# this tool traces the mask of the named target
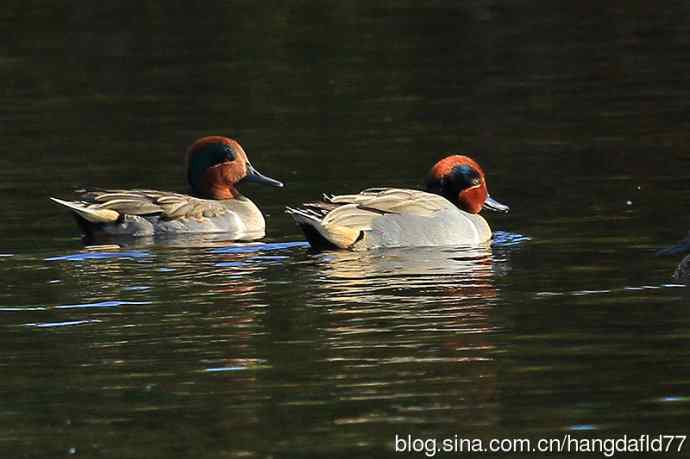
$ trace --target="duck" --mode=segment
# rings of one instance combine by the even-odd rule
[[[90,238],[126,236],[136,237],[170,235],[224,233],[232,240],[255,240],[265,237],[265,220],[261,211],[252,201],[237,190],[238,185],[251,182],[277,187],[284,187],[283,183],[260,173],[250,162],[244,150],[238,141],[224,136],[208,136],[197,139],[186,150],[186,173],[190,194],[144,189],[88,189],[78,190],[79,198],[71,201],[50,197],[52,201],[71,210],[85,237]]]
[[[317,250],[341,249],[359,251],[382,248],[405,247],[460,246],[484,244],[491,240],[492,232],[488,223],[479,213],[483,209],[506,213],[509,207],[496,201],[489,195],[484,171],[476,161],[466,155],[450,155],[435,163],[427,175],[424,190],[382,187],[366,189],[357,194],[335,195],[324,195],[320,201],[304,203],[300,208],[287,207],[286,211],[302,230],[311,246]]]
[[[663,256],[672,255],[688,254],[681,261],[672,276],[672,278],[675,282],[686,283],[690,284],[690,231],[687,238],[674,246],[657,251],[657,255]]]

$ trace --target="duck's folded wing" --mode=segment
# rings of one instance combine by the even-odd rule
[[[387,214],[405,214],[421,216],[431,216],[440,211],[453,207],[453,204],[441,196],[417,190],[390,188],[378,188],[374,189],[368,189],[356,195],[345,195],[326,197],[327,202],[340,205],[328,214],[324,220],[336,221],[347,220],[346,216],[361,213],[376,215]]]
[[[188,195],[152,190],[99,190],[97,191],[83,191],[78,201],[64,201],[51,198],[55,201],[70,208],[85,219],[95,223],[103,223],[116,221],[124,215],[135,215],[139,216],[156,215],[166,219],[214,217],[228,212],[227,208],[217,201],[200,199]]]

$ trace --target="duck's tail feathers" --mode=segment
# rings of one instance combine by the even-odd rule
[[[323,222],[324,213],[317,210],[307,209],[299,209],[287,207],[285,212],[292,216],[295,221],[304,233],[308,241],[313,248],[318,250],[341,249],[349,249],[360,237],[362,232],[350,228],[338,225],[325,225]]]
[[[118,212],[111,209],[101,208],[94,208],[80,202],[68,201],[50,197],[51,200],[70,209],[80,217],[92,223],[111,223],[116,221],[120,218],[120,214]]]

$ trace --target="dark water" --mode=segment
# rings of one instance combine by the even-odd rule
[[[9,1],[0,10],[0,279],[0,447],[3,457],[392,457],[395,434],[419,437],[550,438],[569,433],[585,438],[648,433],[688,434],[690,422],[690,293],[669,281],[678,259],[654,257],[655,250],[683,238],[690,226],[690,6],[685,2],[546,2],[474,0],[450,7],[447,2],[356,2],[226,3],[140,2],[132,5]],[[268,238],[259,245],[237,246],[221,241],[193,240],[155,244],[145,241],[112,251],[85,251],[70,216],[47,200],[82,186],[142,187],[184,191],[182,150],[198,136],[218,133],[238,138],[261,171],[288,183],[283,191],[249,186],[243,190],[267,213]],[[492,195],[513,207],[509,216],[487,216],[498,235],[492,250],[458,248],[313,254],[282,209],[327,192],[342,193],[380,185],[417,187],[432,162],[449,153],[470,153],[487,169]]]

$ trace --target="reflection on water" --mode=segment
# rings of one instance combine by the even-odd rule
[[[266,451],[306,451],[326,453],[359,442],[366,451],[390,451],[390,439],[402,431],[437,436],[527,433],[553,436],[557,431],[601,430],[626,426],[632,413],[641,414],[638,405],[609,414],[610,390],[624,394],[650,414],[639,421],[641,427],[658,412],[672,425],[688,413],[685,382],[672,374],[662,380],[637,379],[633,385],[623,370],[637,361],[656,371],[676,358],[665,353],[690,319],[679,310],[664,320],[672,334],[650,338],[646,347],[626,331],[646,309],[640,304],[617,316],[586,298],[602,298],[604,294],[544,296],[533,302],[535,291],[516,288],[527,275],[547,293],[566,283],[564,278],[550,278],[552,260],[543,258],[538,272],[528,267],[538,244],[516,233],[498,232],[493,246],[380,250],[367,252],[311,252],[305,242],[270,242],[204,247],[151,246],[144,250],[71,251],[12,257],[12,269],[30,273],[42,300],[33,292],[18,291],[11,305],[4,300],[0,313],[4,325],[5,367],[31,380],[25,384],[45,387],[56,378],[79,378],[79,386],[54,385],[41,395],[17,390],[13,383],[3,383],[14,394],[5,409],[4,423],[23,419],[30,427],[18,430],[12,441],[37,440],[55,424],[68,425],[65,441],[51,451],[75,447],[89,454],[118,454],[131,449],[108,441],[90,445],[83,436],[123,434],[143,424],[147,437],[163,444],[177,444],[178,430],[197,439],[201,456],[217,449],[217,439],[232,436],[246,446],[221,443],[228,451],[264,451],[255,445],[257,428],[265,432]],[[608,304],[625,301],[624,285],[611,278]],[[159,430],[148,421],[155,412],[174,428]],[[598,268],[600,274],[621,266],[622,258]],[[668,315],[677,299],[667,295],[662,306]],[[50,415],[34,408],[39,404],[56,408]],[[571,320],[590,333],[572,332]],[[618,355],[614,365],[600,353]],[[564,301],[573,309],[564,315]],[[328,444],[319,441],[328,434]]]
[[[159,247],[204,248],[235,246],[240,247],[245,246],[249,247],[262,243],[234,242],[238,240],[230,234],[224,233],[210,233],[206,234],[179,234],[133,237],[124,236],[120,237],[110,237],[101,239],[85,238],[83,240],[87,248],[91,247],[95,249],[104,248],[117,248],[121,247],[131,249],[137,249],[146,248],[154,246]]]
[[[151,412],[180,409],[202,418],[225,434],[240,410],[261,423],[272,423],[293,439],[290,448],[310,447],[333,406],[342,407],[332,414],[331,425],[343,427],[342,443],[361,426],[376,426],[392,434],[398,424],[411,423],[421,426],[452,423],[459,410],[482,409],[473,425],[493,425],[497,421],[493,333],[498,329],[490,316],[500,294],[494,279],[509,271],[510,248],[473,247],[378,251],[359,254],[348,252],[311,253],[303,241],[204,248],[154,247],[146,251],[120,250],[56,254],[23,261],[31,271],[42,265],[52,272],[41,288],[56,299],[41,305],[18,305],[0,310],[6,325],[13,322],[29,332],[51,334],[38,336],[15,330],[13,340],[63,341],[61,348],[42,351],[59,358],[63,372],[76,365],[93,394],[94,404],[114,396],[126,398],[126,411],[111,404],[104,412],[86,414],[96,406],[86,403],[84,417],[98,420],[98,424],[119,429]],[[286,414],[296,411],[310,412],[318,406],[324,411],[308,422],[303,438],[294,437],[293,427],[283,424]],[[231,406],[212,408],[204,402],[211,394],[235,399]],[[272,414],[254,411],[263,394],[272,394]],[[59,422],[69,418],[74,432],[95,428],[93,423],[74,422],[74,411]],[[452,380],[458,388],[444,391],[449,400],[438,400],[439,390]],[[25,362],[35,361],[34,351],[29,348],[19,350]],[[27,395],[13,403],[18,409],[27,403]],[[64,299],[77,293],[78,301]],[[61,398],[78,397],[79,391]],[[88,352],[63,352],[80,348]],[[483,380],[476,388],[470,381]],[[306,369],[295,374],[293,368]]]
[[[360,254],[352,252],[337,251],[320,254],[316,260],[320,275],[316,287],[320,293],[327,290],[326,301],[339,304],[356,303],[365,304],[373,309],[385,305],[396,308],[409,307],[420,310],[442,308],[448,303],[460,304],[464,301],[477,299],[489,301],[497,295],[493,284],[494,264],[489,245],[485,247],[431,248],[376,250]]]
[[[656,290],[664,288],[682,288],[686,286],[685,284],[664,283],[660,285],[628,286],[622,287],[615,289],[587,290],[583,290],[563,292],[551,292],[547,291],[535,293],[535,297],[570,296],[600,295],[605,294],[627,292],[635,293],[647,290]]]
[[[496,328],[488,317],[498,294],[494,282],[495,264],[506,262],[493,260],[490,246],[475,248],[439,248],[375,250],[364,253],[342,252],[328,252],[315,257],[319,276],[306,300],[309,305],[322,313],[326,322],[323,326],[332,355],[326,360],[341,362],[353,367],[403,364],[411,366],[433,362],[453,364],[478,360],[491,360],[481,354],[494,346],[483,336]],[[371,390],[370,398],[392,395],[396,388],[382,382],[378,388]],[[423,338],[427,334],[440,353],[431,351],[429,340]],[[401,349],[407,350],[402,355],[398,352],[381,352],[387,350]]]
[[[150,253],[141,251],[119,251],[114,252],[84,251],[74,254],[55,256],[46,258],[46,261],[85,261],[90,260],[113,259],[132,259],[152,256]]]

